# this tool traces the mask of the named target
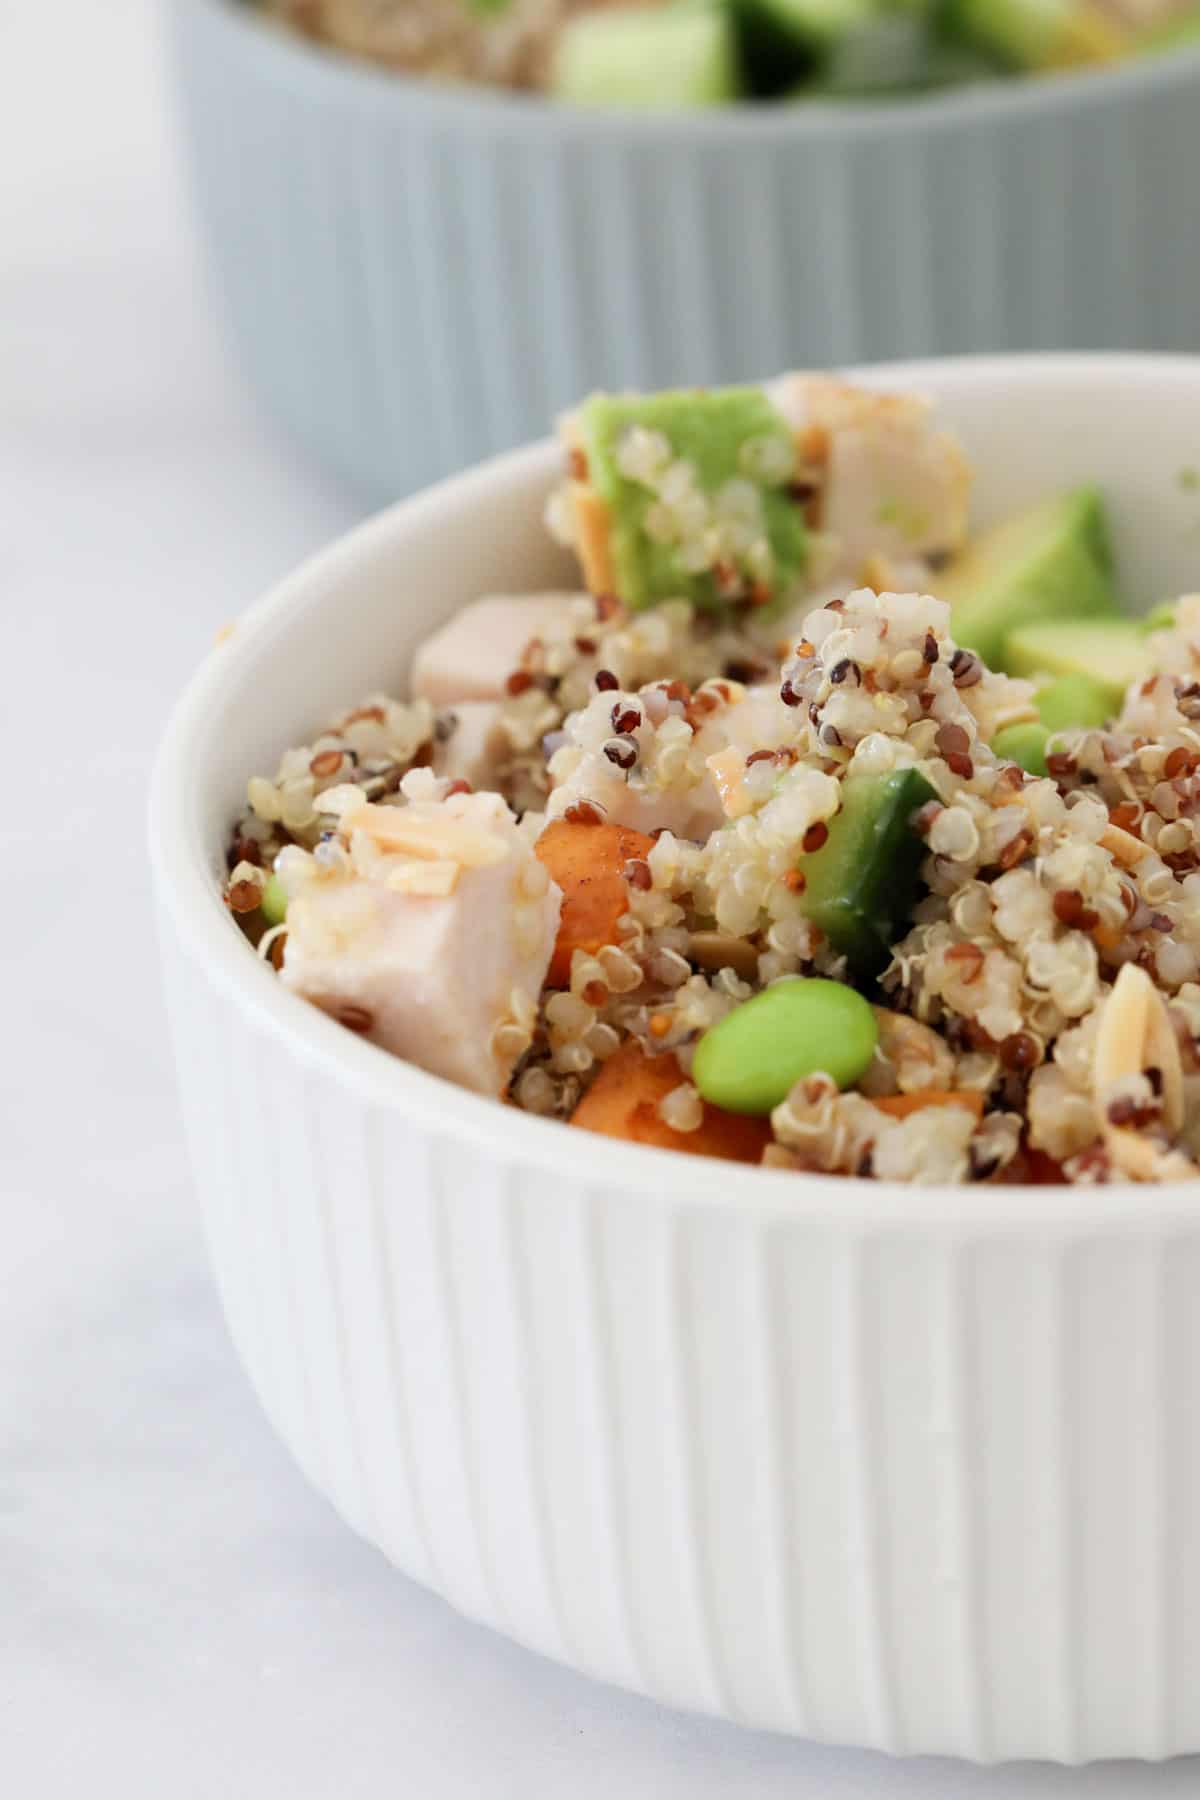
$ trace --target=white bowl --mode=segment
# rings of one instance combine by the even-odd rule
[[[809,1737],[907,1751],[1078,1759],[1200,1751],[1200,1194],[1189,1188],[915,1189],[743,1169],[575,1134],[458,1090],[363,1043],[288,993],[246,949],[217,894],[224,837],[250,774],[366,690],[400,687],[413,645],[458,605],[486,589],[554,584],[565,572],[539,521],[556,454],[547,444],[503,458],[390,510],[314,560],[251,612],[198,672],[171,723],[155,772],[150,826],[170,1005],[194,1166],[231,1331],[266,1411],[306,1472],[356,1530],[465,1613],[566,1664],[666,1702]],[[1200,458],[1200,360],[1028,358],[876,369],[867,379],[931,392],[977,461],[980,519],[1085,478],[1109,490],[1128,592],[1146,604],[1195,583],[1200,561],[1200,501],[1179,473]]]

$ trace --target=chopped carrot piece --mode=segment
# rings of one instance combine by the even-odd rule
[[[883,1111],[897,1118],[905,1118],[918,1111],[933,1106],[956,1105],[972,1112],[977,1120],[982,1117],[983,1097],[981,1093],[969,1090],[954,1091],[928,1090],[907,1094],[898,1094],[873,1099],[873,1104]]]
[[[637,1043],[628,1042],[602,1064],[599,1074],[574,1111],[570,1123],[579,1128],[637,1143],[685,1151],[703,1156],[756,1164],[771,1138],[770,1120],[729,1113],[705,1103],[703,1123],[695,1132],[679,1132],[669,1127],[659,1114],[659,1101],[686,1080],[673,1054],[648,1057]]]
[[[536,854],[563,892],[563,907],[558,935],[547,978],[550,986],[565,987],[569,984],[572,954],[577,948],[593,953],[604,945],[619,943],[618,922],[628,909],[628,892],[622,872],[627,862],[645,859],[653,847],[653,839],[639,832],[615,825],[578,823],[562,819],[548,826],[536,843]]]

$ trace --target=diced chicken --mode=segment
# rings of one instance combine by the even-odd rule
[[[782,377],[768,388],[771,398],[793,427],[805,472],[811,474],[815,490],[811,514],[815,527],[830,540],[829,561],[821,580],[871,583],[871,566],[874,560],[901,568],[917,559],[939,558],[960,548],[965,541],[971,472],[954,435],[933,428],[930,404],[919,395],[882,393],[841,383],[827,377],[796,374]],[[883,585],[896,585],[890,574]]]
[[[499,701],[463,700],[438,715],[432,763],[435,773],[452,781],[464,780],[477,789],[496,787],[500,768],[510,753],[509,742],[501,726],[502,711]]]
[[[446,800],[393,808],[367,805],[342,819],[354,871],[308,882],[290,898],[282,979],[286,985],[391,1052],[464,1087],[492,1095],[502,1095],[527,1038],[558,930],[562,898],[498,794],[459,794]]]
[[[506,679],[519,665],[527,645],[537,637],[548,643],[567,641],[576,631],[577,594],[558,592],[515,597],[491,595],[466,605],[419,647],[414,658],[411,683],[413,696],[443,706],[463,700],[494,700],[503,696]]]
[[[651,727],[645,725],[632,734],[644,757],[626,776],[597,746],[589,713],[606,714],[617,696],[610,693],[567,721],[568,748],[572,741],[583,749],[565,776],[555,786],[548,804],[548,817],[561,817],[572,804],[584,798],[602,805],[607,821],[649,834],[663,829],[680,838],[702,842],[727,819],[718,772],[711,767],[710,759],[732,748],[742,765],[752,752],[791,745],[804,726],[796,711],[782,704],[776,684],[751,687],[727,705],[718,707],[705,718],[690,741],[686,772],[675,768],[663,779]],[[644,708],[656,692],[652,686],[638,695],[620,696],[620,702]]]

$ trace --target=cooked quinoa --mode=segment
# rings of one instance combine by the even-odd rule
[[[417,658],[411,698],[369,695],[247,785],[247,808],[231,830],[224,898],[240,927],[291,987],[382,1048],[530,1112],[651,1143],[792,1170],[910,1182],[1177,1180],[1198,1173],[1200,1062],[1200,594],[1180,601],[1165,629],[1145,636],[1145,670],[1104,727],[1055,733],[1042,776],[992,749],[997,735],[1036,720],[1036,682],[996,672],[955,639],[950,605],[936,597],[939,569],[965,538],[964,464],[954,442],[909,402],[841,390],[841,412],[872,440],[876,477],[898,417],[927,484],[920,525],[905,549],[881,523],[875,545],[853,523],[887,516],[822,418],[830,384],[792,378],[794,462],[750,452],[757,480],[792,495],[807,537],[801,570],[764,605],[740,576],[726,605],[656,597],[640,611],[610,592],[485,601],[433,636]],[[854,985],[872,1005],[876,1046],[860,1078],[842,1089],[822,1067],[808,1068],[761,1119],[732,1119],[699,1093],[694,1058],[707,1033],[758,993],[815,979]],[[909,775],[925,796],[904,821],[920,883],[870,966],[822,925],[812,874],[853,793]],[[628,430],[619,448],[623,476],[673,495],[702,543],[687,566],[712,572],[760,542],[758,491],[699,498],[666,433]],[[597,503],[577,415],[564,428],[567,479],[550,504],[551,525],[589,561],[622,521]],[[647,528],[678,545],[682,527],[651,512]]]

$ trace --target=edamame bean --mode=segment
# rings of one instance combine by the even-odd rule
[[[277,875],[271,874],[265,883],[261,900],[261,910],[270,927],[283,923],[287,912],[287,896],[282,883]]]
[[[853,989],[831,979],[799,978],[777,983],[734,1009],[705,1034],[696,1047],[692,1077],[703,1099],[730,1112],[764,1116],[784,1099],[795,1081],[818,1071],[827,1072],[841,1089],[855,1084],[869,1066],[879,1036],[871,1005]]]
[[[1006,727],[996,734],[990,747],[1000,761],[1014,762],[1029,773],[1038,776],[1047,776],[1046,747],[1050,733],[1045,725],[1033,722],[1027,722]]]

